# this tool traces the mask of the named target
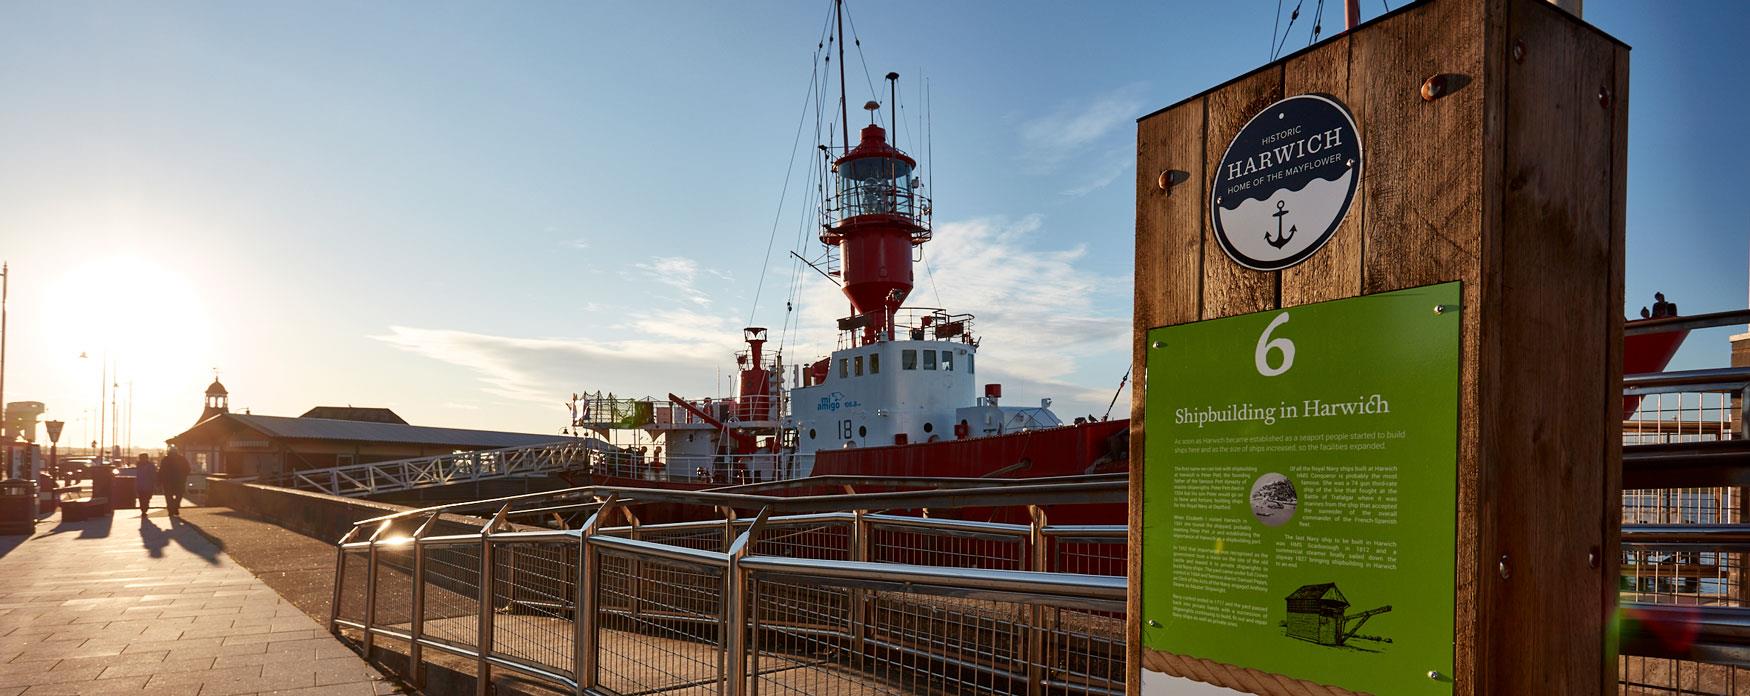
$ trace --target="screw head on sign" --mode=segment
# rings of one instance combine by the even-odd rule
[[[1447,305],[1440,304],[1442,305],[1435,305],[1432,312],[1436,315],[1441,315],[1445,313],[1448,309]]]
[[[1511,50],[1511,56],[1515,63],[1522,63],[1525,53],[1525,46],[1523,40],[1515,40]]]
[[[1157,340],[1152,343],[1152,347],[1156,349],[1160,349],[1165,347],[1165,342]]]
[[[1151,619],[1147,621],[1151,627],[1155,627],[1157,628],[1161,626],[1161,625],[1157,620]]]
[[[1600,87],[1598,94],[1598,100],[1600,107],[1608,109],[1612,105],[1612,94],[1609,87]]]
[[[1507,555],[1503,554],[1498,561],[1498,571],[1501,578],[1505,580],[1510,578],[1509,560]]]
[[[1437,670],[1429,670],[1426,675],[1431,680],[1439,681],[1443,679],[1443,675]]]
[[[1589,550],[1587,560],[1589,568],[1596,569],[1600,567],[1600,560],[1601,554],[1598,547],[1594,546]]]

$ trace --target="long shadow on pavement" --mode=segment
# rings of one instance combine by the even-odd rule
[[[176,517],[168,517],[160,518],[168,521],[168,528],[160,527],[152,517],[141,517],[139,529],[143,546],[152,558],[162,558],[164,549],[173,542],[188,552],[201,557],[211,564],[218,565],[218,555],[223,549],[223,543],[217,539],[213,539],[199,533],[196,528]]]

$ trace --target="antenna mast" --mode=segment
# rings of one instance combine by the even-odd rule
[[[842,143],[846,153],[850,150],[848,131],[848,113],[846,99],[845,59],[844,38],[843,0],[835,0],[835,13],[836,17],[839,60],[839,72],[841,91],[840,95]]]

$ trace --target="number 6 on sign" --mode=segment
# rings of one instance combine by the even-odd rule
[[[1288,312],[1282,312],[1270,323],[1259,337],[1254,356],[1255,366],[1260,374],[1267,377],[1278,376],[1288,371],[1292,366],[1295,354],[1295,344],[1287,338],[1271,339],[1271,335],[1279,326],[1288,322],[1290,318]],[[1268,355],[1271,350],[1279,351],[1282,357],[1279,367],[1270,367],[1268,359]]]

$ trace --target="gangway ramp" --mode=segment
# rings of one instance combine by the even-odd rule
[[[578,438],[573,440],[488,450],[449,453],[441,455],[313,469],[301,469],[276,476],[256,479],[260,483],[347,497],[361,498],[384,494],[485,481],[558,474],[563,472],[584,470],[596,463],[634,455],[597,438]]]

